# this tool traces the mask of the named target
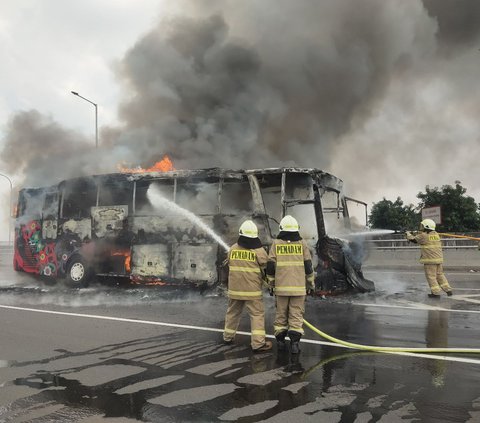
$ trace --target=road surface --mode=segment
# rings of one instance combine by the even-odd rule
[[[11,271],[8,257],[2,255],[0,261],[0,422],[128,422],[137,420],[149,422],[293,422],[480,422],[480,355],[391,354],[363,352],[332,345],[307,329],[298,357],[276,351],[255,355],[251,353],[248,334],[238,334],[234,345],[224,346],[220,339],[227,299],[217,293],[166,292],[160,287],[125,287],[97,284],[83,290],[72,290],[60,285],[50,285]],[[435,300],[427,298],[426,282],[419,267],[413,271],[372,270],[365,275],[375,281],[376,293],[348,295],[332,298],[307,298],[306,319],[330,335],[353,342],[372,345],[418,347],[480,347],[480,272],[457,272],[448,274],[455,296]],[[267,332],[272,335],[274,300],[266,295]],[[245,315],[239,330],[249,332],[249,323]]]

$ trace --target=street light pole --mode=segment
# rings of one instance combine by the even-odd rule
[[[77,92],[73,91],[71,91],[71,93],[83,99],[92,104],[95,108],[95,136],[96,148],[98,148],[98,109],[97,104],[86,98],[82,96]]]
[[[2,176],[6,178],[9,181],[10,185],[10,191],[9,210],[8,217],[9,221],[9,225],[8,229],[9,235],[8,241],[9,243],[9,247],[11,244],[11,230],[12,212],[11,214],[12,208],[12,197],[13,187],[12,180],[7,176],[1,173],[0,172],[0,176]]]

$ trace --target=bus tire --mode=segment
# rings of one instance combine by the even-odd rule
[[[90,277],[90,271],[83,258],[78,256],[74,256],[70,261],[67,268],[66,278],[66,282],[68,286],[75,288],[83,288],[88,286]]]

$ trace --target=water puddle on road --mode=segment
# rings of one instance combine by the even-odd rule
[[[8,363],[9,371],[15,373],[0,393],[13,388],[28,389],[28,393],[0,406],[1,421],[7,423],[20,421],[43,422],[81,421],[98,416],[122,418],[156,422],[187,421],[240,421],[244,422],[271,421],[324,421],[341,422],[368,421],[374,418],[383,421],[425,421],[438,415],[436,399],[441,396],[443,413],[461,421],[468,421],[469,411],[475,412],[480,405],[475,390],[478,375],[470,375],[457,364],[452,368],[423,367],[420,359],[402,357],[392,361],[392,357],[376,353],[346,352],[337,348],[303,345],[300,355],[276,352],[252,355],[247,341],[227,346],[211,340],[208,334],[185,332],[100,346],[84,351],[58,351],[56,355],[25,362]],[[463,389],[459,391],[451,378],[453,374],[461,375]],[[459,402],[465,405],[463,409],[456,406]]]

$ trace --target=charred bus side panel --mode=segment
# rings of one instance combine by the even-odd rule
[[[329,230],[340,223],[348,225],[348,211],[340,179],[315,169],[276,168],[245,171],[214,169],[138,174],[115,174],[78,178],[64,181],[53,187],[24,190],[20,191],[16,227],[14,267],[18,270],[55,278],[66,277],[71,284],[84,285],[93,275],[127,277],[134,283],[185,286],[214,287],[222,278],[222,264],[226,255],[226,247],[237,240],[239,226],[246,218],[254,220],[259,228],[259,235],[267,249],[278,230],[278,223],[285,214],[291,214],[299,220],[302,234],[314,253],[314,265],[317,273],[316,282],[318,293],[341,292],[353,288],[363,291],[373,289],[373,284],[363,278],[359,264],[349,252],[352,247],[343,241],[328,237]]]

